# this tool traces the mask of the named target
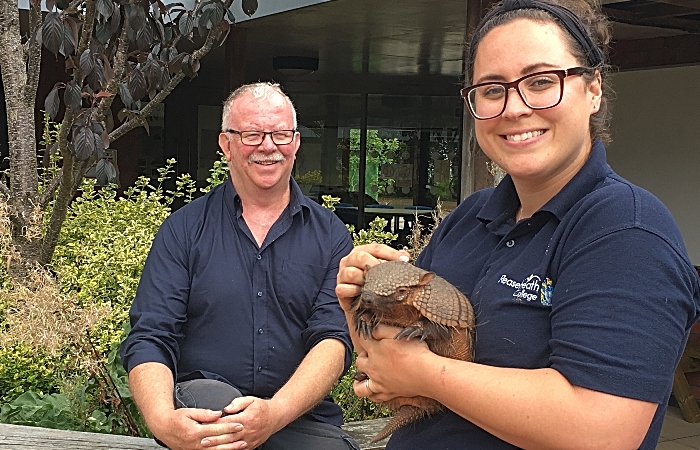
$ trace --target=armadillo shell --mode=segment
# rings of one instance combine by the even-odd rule
[[[473,323],[473,311],[471,305],[465,296],[456,288],[441,277],[435,276],[428,284],[424,285],[422,290],[413,299],[413,305],[426,317],[430,320],[446,326],[464,328],[470,327]]]

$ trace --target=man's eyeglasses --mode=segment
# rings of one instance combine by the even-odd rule
[[[291,130],[280,130],[268,132],[258,131],[240,131],[231,129],[227,129],[225,132],[239,135],[242,143],[246,145],[260,145],[264,140],[266,135],[270,135],[272,140],[275,145],[285,145],[290,143],[293,141],[296,131],[295,129]]]
[[[480,120],[492,119],[501,115],[505,110],[508,98],[508,91],[514,88],[526,105],[533,110],[539,110],[551,108],[557,106],[561,101],[564,89],[564,79],[569,76],[582,74],[596,70],[579,66],[567,69],[549,70],[526,75],[512,82],[487,82],[463,88],[460,93],[473,117]]]

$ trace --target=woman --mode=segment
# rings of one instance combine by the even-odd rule
[[[471,85],[461,91],[474,120],[477,139],[484,152],[508,173],[498,187],[477,192],[465,200],[442,223],[416,264],[445,278],[465,293],[474,306],[477,321],[475,362],[465,362],[438,357],[419,341],[394,340],[397,329],[381,326],[372,342],[353,335],[359,370],[369,375],[371,381],[354,384],[355,393],[381,402],[397,396],[426,396],[442,402],[449,411],[403,428],[393,435],[386,449],[489,449],[526,448],[655,449],[676,367],[700,305],[699,279],[687,256],[679,232],[668,210],[653,196],[616,175],[605,161],[607,98],[605,52],[610,30],[598,7],[583,0],[507,0],[495,6],[474,31],[466,73]],[[380,244],[358,247],[342,261],[336,291],[350,323],[349,304],[362,285],[362,267],[407,256]]]

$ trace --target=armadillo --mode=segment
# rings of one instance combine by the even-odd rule
[[[363,337],[372,339],[372,332],[379,323],[403,328],[394,339],[407,339],[418,338],[426,342],[431,351],[441,356],[468,361],[473,360],[474,314],[470,302],[456,287],[434,273],[424,270],[402,261],[388,261],[366,269],[364,286],[361,293],[352,303],[356,331]],[[384,403],[395,413],[387,424],[371,441],[376,442],[388,436],[403,426],[444,410],[444,406],[435,400],[424,397],[405,398],[401,397]],[[359,371],[354,378],[361,381],[368,377]]]

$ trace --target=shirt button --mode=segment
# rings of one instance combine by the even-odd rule
[[[258,331],[259,334],[263,334],[264,332],[262,328],[261,327]]]
[[[263,296],[263,292],[262,291],[258,291],[257,294],[258,297],[262,297]]]
[[[262,258],[262,257],[259,253],[257,256],[257,260],[261,260]]]
[[[511,239],[512,240],[510,240],[506,242],[506,246],[509,248],[511,248],[515,245],[515,241]]]

